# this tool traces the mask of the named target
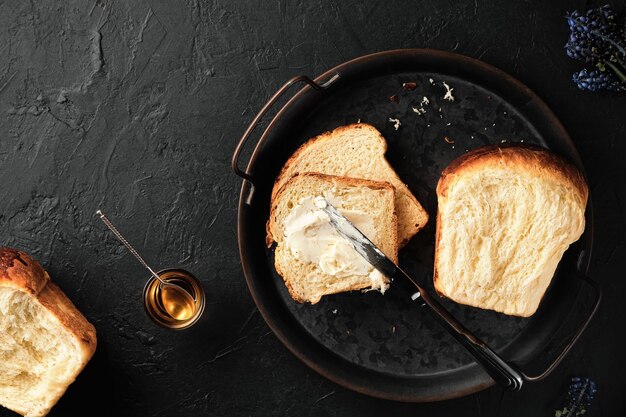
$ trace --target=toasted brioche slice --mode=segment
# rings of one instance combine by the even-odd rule
[[[337,268],[339,272],[326,273],[320,264],[297,253],[297,248],[289,246],[290,232],[289,225],[294,216],[305,212],[295,212],[316,197],[325,197],[350,220],[354,221],[357,228],[361,224],[368,224],[360,230],[392,260],[397,263],[397,222],[394,203],[394,189],[389,183],[349,178],[331,176],[315,173],[302,173],[291,177],[277,193],[272,205],[268,226],[268,240],[277,242],[275,253],[275,264],[277,272],[282,276],[293,299],[299,302],[308,302],[315,304],[325,295],[354,290],[377,289],[383,291],[388,287],[388,280],[375,270],[375,274],[366,273],[357,275],[341,273],[341,268]],[[337,259],[330,259],[331,263],[342,261],[352,266],[357,265],[373,272],[373,268],[360,257],[344,238],[340,237],[328,223],[328,217],[311,205],[309,213],[323,214],[322,223],[311,224],[304,229],[306,244],[318,245],[333,256],[337,248]],[[333,230],[324,229],[326,234],[334,232],[336,239],[329,242],[322,238],[321,227],[327,227]]]
[[[324,174],[389,182],[395,187],[395,203],[398,219],[398,236],[400,247],[405,244],[428,222],[428,214],[387,161],[384,156],[387,149],[387,142],[376,128],[368,124],[358,123],[337,128],[333,131],[324,133],[309,140],[299,148],[284,166],[275,183],[272,193],[273,200],[282,186],[295,174],[305,172],[316,172]]]
[[[96,348],[96,333],[94,328],[55,284],[51,282],[47,273],[36,261],[23,252],[8,248],[0,248],[0,404],[27,417],[45,416],[67,389],[91,358]]]
[[[488,146],[477,149],[458,158],[444,170],[437,186],[438,204],[434,281],[435,288],[438,293],[460,303],[517,316],[527,317],[534,314],[555,272],[557,265],[569,245],[579,239],[585,228],[585,213],[588,191],[584,177],[575,167],[545,149],[533,147],[512,146],[506,147]]]

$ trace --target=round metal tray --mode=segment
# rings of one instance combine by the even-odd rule
[[[238,227],[241,259],[249,289],[263,317],[277,336],[297,357],[324,376],[346,387],[372,396],[403,401],[432,401],[462,396],[489,387],[494,382],[451,337],[410,300],[411,286],[396,281],[384,296],[378,293],[346,293],[325,297],[316,305],[295,303],[289,296],[282,280],[273,267],[273,251],[265,246],[265,223],[268,218],[271,188],[278,172],[291,154],[309,138],[339,126],[360,121],[370,123],[379,129],[388,142],[387,159],[429,212],[431,220],[400,252],[400,265],[411,275],[421,278],[431,291],[436,198],[435,188],[441,172],[453,159],[480,145],[522,142],[546,147],[570,160],[584,172],[580,158],[566,131],[546,105],[525,86],[501,71],[480,61],[451,53],[429,50],[398,50],[379,53],[355,59],[330,70],[314,80],[298,76],[284,85],[259,113],[240,142],[233,159],[233,170],[244,178],[240,197]],[[586,273],[592,245],[592,211],[590,203],[587,210],[587,226],[583,237],[567,251],[537,313],[527,320],[460,305],[443,299],[443,304],[472,331],[509,360],[524,364],[536,359],[566,319],[577,299],[583,282],[573,277]],[[287,90],[298,81],[308,84],[284,105],[261,136],[245,172],[238,168],[237,162],[245,142],[264,115]],[[542,378],[554,368],[573,344],[591,318],[593,311],[549,369],[533,379]],[[446,89],[444,82],[452,89],[453,101],[444,99]],[[403,83],[417,83],[413,90],[403,88]],[[397,130],[390,119],[399,119],[401,124]],[[413,109],[421,107],[427,112],[419,114]],[[430,103],[421,105],[425,96]]]

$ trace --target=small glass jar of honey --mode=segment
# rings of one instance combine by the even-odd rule
[[[205,295],[199,280],[189,272],[181,269],[166,269],[156,272],[163,283],[151,275],[144,289],[144,306],[148,315],[156,324],[169,329],[180,330],[188,328],[197,322],[203,313],[205,306]]]

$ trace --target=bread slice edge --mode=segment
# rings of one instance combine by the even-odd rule
[[[453,183],[466,170],[479,170],[491,164],[500,164],[503,159],[516,164],[525,169],[535,169],[538,165],[545,170],[545,174],[551,174],[554,179],[564,184],[573,186],[583,207],[587,204],[589,193],[587,183],[583,175],[572,163],[542,147],[525,144],[511,144],[509,145],[489,145],[477,148],[457,158],[448,165],[443,171],[436,188],[438,203],[435,230],[435,246],[433,276],[434,289],[440,297],[454,299],[447,296],[441,285],[438,272],[439,258],[439,244],[441,237],[441,212],[439,208],[442,199],[447,198],[447,191]],[[530,317],[535,313],[537,309],[518,314],[506,314],[511,316]],[[463,302],[463,304],[478,308],[485,308],[484,306]],[[537,308],[545,296],[545,292],[537,304]]]

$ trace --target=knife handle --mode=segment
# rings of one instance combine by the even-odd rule
[[[438,301],[421,289],[419,297],[414,297],[418,303],[430,313],[436,321],[446,329],[457,341],[461,343],[490,376],[494,381],[507,390],[515,391],[519,391],[523,385],[524,379],[523,374],[512,365],[508,363],[494,351],[485,343],[474,335],[461,323],[444,308]]]

